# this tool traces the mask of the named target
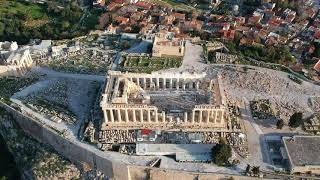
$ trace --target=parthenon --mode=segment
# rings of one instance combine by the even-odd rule
[[[104,120],[102,124],[102,129],[115,127],[119,128],[123,127],[128,128],[141,128],[145,127],[152,128],[159,128],[163,129],[177,127],[183,127],[192,129],[215,128],[226,128],[226,124],[227,112],[218,82],[218,78],[207,77],[206,73],[200,73],[200,74],[185,72],[180,73],[156,72],[149,74],[124,73],[116,71],[109,71],[102,99],[100,105],[104,114]]]

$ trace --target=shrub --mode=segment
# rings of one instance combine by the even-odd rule
[[[296,112],[298,113],[295,113],[290,117],[289,122],[289,126],[293,128],[296,128],[300,126],[301,124],[302,126],[303,121],[302,116],[303,118],[303,114],[300,112]]]
[[[278,129],[282,129],[284,125],[284,121],[281,119],[279,119],[276,124],[277,128]]]

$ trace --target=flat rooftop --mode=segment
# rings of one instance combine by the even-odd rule
[[[175,156],[177,161],[211,161],[212,159],[211,153],[212,149],[215,145],[216,144],[155,144],[137,143],[136,146],[136,151],[137,155],[173,155]]]
[[[293,137],[285,137],[284,136],[283,141],[285,145],[287,153],[290,159],[292,164],[296,166],[315,165],[320,165],[320,136],[295,136]]]

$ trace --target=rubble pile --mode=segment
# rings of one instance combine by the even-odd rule
[[[245,144],[246,140],[244,136],[244,134],[240,133],[228,133],[227,135],[226,133],[226,138],[228,143],[232,146],[240,146]]]
[[[230,144],[232,146],[236,153],[240,155],[240,156],[244,158],[248,157],[249,153],[248,150],[248,146],[246,144],[246,139],[244,135],[245,134],[239,133],[229,133],[226,135],[226,139],[229,145]]]
[[[131,145],[127,145],[124,144],[120,145],[119,152],[123,154],[127,154],[131,155],[135,153],[136,148],[135,145],[129,144]]]
[[[272,110],[270,101],[267,99],[263,99],[255,101],[250,101],[250,106],[252,113],[253,117],[259,119],[269,119],[274,118],[274,115],[273,110]]]
[[[320,97],[310,97],[309,100],[310,108],[314,110],[316,112],[320,112]]]
[[[220,134],[216,132],[203,132],[203,138],[204,138],[202,143],[207,144],[214,144],[219,143],[220,138]]]
[[[92,48],[94,49],[85,49],[81,50],[82,53],[77,54],[71,57],[69,56],[58,57],[48,62],[48,66],[56,70],[60,70],[66,72],[72,72],[90,74],[104,74],[112,63],[115,55],[115,52],[111,51],[107,51],[101,50],[97,48]]]
[[[229,114],[229,120],[228,125],[229,123],[229,129],[232,129],[234,131],[241,131],[241,127],[240,124],[238,120],[238,118],[241,114],[239,110],[239,107],[233,104],[229,104],[228,106]]]
[[[59,81],[55,81],[49,86],[42,90],[37,92],[21,98],[23,102],[33,109],[37,111],[50,117],[51,120],[58,123],[62,122],[66,122],[72,125],[77,119],[74,113],[69,110],[68,92],[74,92],[73,85],[75,82],[68,80],[61,80]]]
[[[317,105],[310,108],[310,103],[309,98],[318,96],[320,92],[320,88],[309,83],[305,82],[298,84],[289,79],[287,73],[262,68],[254,67],[255,68],[248,67],[246,71],[241,71],[233,66],[226,66],[222,67],[216,67],[213,69],[218,71],[224,83],[225,91],[228,97],[234,101],[243,102],[244,98],[250,101],[258,99],[268,99],[276,117],[287,121],[293,113],[299,111],[304,112],[317,111]]]
[[[131,130],[101,130],[99,133],[99,142],[106,143],[135,143],[136,141],[136,135],[135,131]]]
[[[295,103],[291,104],[283,102],[276,102],[275,104],[274,102],[275,110],[276,117],[284,120],[288,121],[294,112],[304,112],[304,108]]]
[[[64,108],[59,106],[60,105],[53,105],[53,104],[48,102],[44,104],[43,101],[41,103],[37,102],[33,104],[28,103],[27,105],[31,106],[32,109],[34,109],[42,114],[44,114],[50,118],[53,121],[57,123],[65,122],[69,124],[73,124],[77,120],[75,115],[69,111]],[[50,107],[55,106],[55,108],[52,108]]]
[[[86,129],[85,130],[84,135],[84,139],[89,142],[92,143],[95,141],[95,131],[94,124],[90,121]]]
[[[83,172],[82,178],[85,179],[89,179],[102,180],[109,179],[108,176],[107,176],[101,172],[95,169],[88,171],[84,173]]]
[[[307,132],[311,132],[316,134],[320,134],[320,114],[317,114],[311,117],[311,118],[304,122],[304,127]]]

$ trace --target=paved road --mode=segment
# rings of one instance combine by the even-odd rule
[[[249,153],[249,157],[245,160],[248,164],[256,166],[260,166],[261,168],[266,169],[267,166],[271,166],[268,154],[264,136],[262,131],[258,125],[256,124],[252,118],[252,115],[248,100],[244,98],[244,103],[243,101],[242,107],[240,107],[243,122],[246,130],[248,145]]]
[[[206,64],[205,63],[203,49],[200,45],[195,45],[188,41],[186,43],[185,49],[186,48],[185,54],[183,58],[182,66],[178,69],[185,70],[191,69],[196,71],[203,72],[208,65]]]

